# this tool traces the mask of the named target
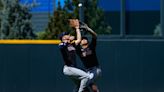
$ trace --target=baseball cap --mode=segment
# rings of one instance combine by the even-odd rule
[[[59,39],[62,40],[62,37],[65,35],[69,35],[69,32],[61,32],[63,33],[59,34]]]

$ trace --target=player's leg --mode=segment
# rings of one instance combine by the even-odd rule
[[[78,92],[80,85],[81,80],[74,76],[69,76],[69,77],[73,82],[75,85],[75,86],[73,90],[73,92]]]
[[[80,81],[82,81],[76,78],[70,77],[71,81],[72,79],[73,81],[74,82],[76,86],[74,87],[73,92],[78,92],[80,87]],[[85,87],[82,92],[91,92],[89,88],[90,88],[87,84],[87,87],[83,86]]]
[[[83,92],[91,92],[89,88],[90,87],[86,87]]]
[[[93,78],[93,74],[84,72],[84,71],[77,68],[66,66],[64,66],[63,73],[68,76],[70,77],[70,76],[78,78],[80,80],[81,80],[78,92],[83,92],[85,87],[89,86],[88,85],[88,81]]]
[[[81,91],[82,92],[93,92],[89,90],[91,89],[88,88],[90,88],[88,84],[84,86],[80,87],[81,82],[82,84],[81,80],[78,79],[73,77],[70,77],[71,81],[72,79],[74,83],[75,85],[75,86],[73,90],[73,92],[79,92],[80,89]],[[85,84],[85,83],[84,82],[84,84]],[[85,87],[85,88],[84,89],[84,87]]]
[[[68,76],[76,76],[80,79],[88,78],[91,79],[93,78],[93,74],[91,73],[87,73],[84,71],[80,69],[72,67],[64,66],[63,73]]]
[[[94,76],[89,82],[90,87],[93,92],[99,92],[98,86],[95,84],[97,80],[101,75],[101,69],[99,68],[94,67],[93,69],[87,71],[90,73],[93,73],[94,75]]]
[[[89,78],[85,78],[81,79],[79,90],[78,92],[86,92],[84,91],[85,89],[88,85]]]
[[[72,75],[76,75],[74,76],[78,75],[80,80],[81,80],[78,92],[89,92],[89,91],[85,89],[88,85],[88,81],[93,78],[93,73],[92,75],[89,73],[87,73],[79,69],[72,67],[68,69],[70,70],[68,71],[70,71],[74,74]]]

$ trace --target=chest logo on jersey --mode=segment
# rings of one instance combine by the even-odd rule
[[[83,51],[82,54],[83,57],[85,57],[92,54],[92,51],[90,50],[86,50],[88,51]]]
[[[69,46],[67,47],[68,51],[75,51],[75,48],[73,46]]]

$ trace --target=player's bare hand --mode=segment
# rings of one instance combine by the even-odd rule
[[[79,28],[80,24],[79,25],[79,20],[77,18],[75,21],[75,28]]]

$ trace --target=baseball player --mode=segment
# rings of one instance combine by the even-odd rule
[[[101,70],[99,66],[98,60],[96,54],[96,48],[97,38],[97,34],[90,28],[85,24],[84,26],[83,24],[83,26],[87,32],[88,32],[92,35],[92,39],[90,43],[87,37],[82,37],[81,42],[79,47],[78,45],[77,52],[78,54],[85,67],[87,72],[89,73],[93,73],[94,75],[94,76],[90,81],[89,83],[91,88],[93,92],[99,92],[99,90],[95,83],[96,80],[99,76],[100,78],[101,72]]]
[[[93,74],[91,73],[86,73],[86,72],[82,70],[77,68],[76,65],[76,51],[75,47],[79,44],[80,44],[81,38],[81,34],[79,28],[79,21],[76,19],[70,19],[69,22],[71,27],[75,28],[76,33],[77,37],[77,40],[76,40],[72,42],[71,37],[72,37],[68,32],[64,32],[59,36],[61,41],[61,43],[59,45],[60,50],[63,57],[64,63],[63,73],[70,78],[76,83],[76,80],[80,80],[80,83],[76,85],[80,87],[79,88],[77,92],[85,92],[84,89],[87,85],[88,80],[92,79],[93,78]]]

